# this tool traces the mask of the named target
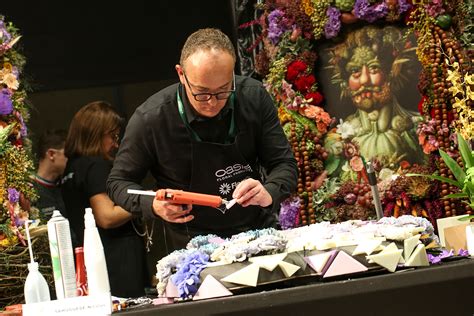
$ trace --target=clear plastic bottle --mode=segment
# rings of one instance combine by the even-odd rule
[[[38,262],[32,262],[28,264],[28,268],[29,272],[24,286],[24,290],[25,302],[26,304],[42,302],[46,301],[50,301],[50,294],[48,285],[46,281],[38,269]]]
[[[110,287],[106,263],[103,247],[101,240],[91,208],[86,208],[84,218],[85,222],[84,239],[84,260],[87,274],[88,290],[89,295],[93,295],[101,293],[110,293]]]

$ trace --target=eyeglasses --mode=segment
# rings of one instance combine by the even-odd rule
[[[119,144],[120,142],[120,133],[115,130],[113,131],[112,131],[106,134],[110,136],[114,142],[114,143]]]
[[[120,143],[120,134],[118,133],[113,134],[111,135],[115,143],[118,144]]]
[[[217,100],[224,100],[229,98],[235,91],[235,74],[233,74],[233,83],[232,90],[215,93],[199,93],[195,94],[192,90],[191,85],[189,82],[187,77],[184,71],[183,70],[183,74],[188,85],[190,89],[190,91],[196,101],[202,102],[209,101],[214,95]]]

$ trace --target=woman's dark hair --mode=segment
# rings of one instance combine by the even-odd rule
[[[112,159],[107,151],[103,147],[103,137],[108,134],[117,133],[123,124],[123,119],[110,104],[104,101],[96,101],[88,104],[81,108],[75,115],[72,120],[66,140],[65,151],[65,155],[69,158],[77,156],[100,156],[108,160]]]

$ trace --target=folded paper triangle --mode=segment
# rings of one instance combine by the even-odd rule
[[[388,271],[393,272],[395,271],[400,259],[402,255],[403,250],[401,249],[396,249],[398,250],[388,251],[382,251],[381,253],[373,255],[368,256],[367,258],[387,269]]]
[[[248,260],[249,262],[257,264],[260,267],[265,269],[269,271],[273,271],[280,262],[284,260],[287,255],[287,253],[279,253],[281,254],[268,255],[264,256],[250,257]]]
[[[167,283],[167,285],[165,289],[165,293],[164,297],[169,298],[171,298],[180,297],[176,286],[172,283],[171,279],[169,279]]]
[[[211,298],[229,296],[234,295],[229,290],[211,275],[209,273],[206,277],[200,286],[193,298],[193,300],[199,300]]]
[[[383,250],[382,249],[381,253],[384,253],[396,251],[398,250],[398,248],[394,242],[390,243],[387,247],[386,245]]]
[[[321,273],[326,265],[329,259],[336,251],[328,251],[330,252],[326,252],[306,257],[304,257],[304,259],[312,269],[318,273]]]
[[[423,244],[418,244],[417,246],[411,255],[407,261],[406,259],[405,266],[415,267],[413,266],[429,266],[429,263],[426,252],[425,247]]]
[[[373,239],[369,239],[367,240],[362,240],[355,249],[352,254],[353,256],[356,255],[365,254],[369,255],[373,252],[381,245],[382,241],[382,240]]]
[[[174,303],[174,298],[163,297],[160,297],[153,299],[153,305],[157,305],[172,304]]]
[[[300,269],[300,267],[296,265],[283,261],[282,261],[278,264],[281,269],[286,277],[290,277]]]
[[[386,246],[380,246],[384,248],[383,249],[379,254],[381,254],[389,252],[397,251],[398,249],[398,248],[394,242],[393,242]],[[374,263],[374,262],[371,258],[371,256],[366,256],[367,262],[370,263]],[[399,260],[399,262],[400,264],[402,260],[404,264],[403,257],[402,255]]]
[[[408,238],[404,240],[404,253],[403,253],[405,261],[407,261],[410,256],[415,248],[420,242],[419,240],[420,238],[420,234],[413,236]]]
[[[355,259],[353,258],[344,251],[338,251],[337,255],[325,273],[324,272],[323,278],[330,277],[347,274],[360,272],[369,270],[368,268]]]
[[[221,280],[221,281],[243,285],[251,286],[255,287],[257,284],[259,272],[259,266],[253,263],[229,275],[222,279]]]

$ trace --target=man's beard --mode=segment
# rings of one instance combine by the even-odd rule
[[[388,83],[384,83],[382,87],[376,86],[371,86],[367,87],[363,86],[356,91],[351,91],[351,94],[353,102],[358,109],[368,112],[372,112],[373,110],[380,109],[383,105],[387,104],[391,97],[391,93],[390,88]]]

